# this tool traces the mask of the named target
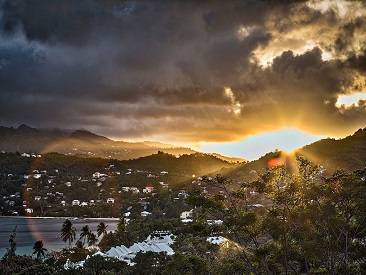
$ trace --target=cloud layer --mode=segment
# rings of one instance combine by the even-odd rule
[[[16,126],[24,122],[35,127],[68,128],[84,128],[118,139],[157,139],[175,142],[232,141],[242,139],[249,135],[270,131],[283,127],[299,128],[313,134],[333,136],[343,136],[366,124],[366,102],[351,106],[337,106],[338,96],[366,91],[366,7],[363,1],[159,1],[32,1],[1,0],[0,5],[0,125]]]

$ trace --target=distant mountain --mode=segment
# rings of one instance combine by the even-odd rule
[[[70,133],[60,130],[36,129],[23,124],[16,128],[0,127],[0,151],[11,152],[31,152],[40,153],[57,152],[63,154],[96,157],[110,158],[123,160],[128,159],[133,159],[158,153],[158,151],[163,151],[178,156],[184,154],[191,154],[196,152],[188,148],[178,147],[171,145],[149,142],[135,142],[114,141],[106,137],[98,135],[89,131],[83,129],[74,131]]]
[[[68,155],[75,155],[87,157],[99,157],[123,160],[134,159],[162,152],[176,156],[187,155],[197,152],[189,148],[179,147],[168,144],[147,141],[143,142],[134,142],[114,141],[106,137],[98,135],[89,131],[83,129],[74,131],[59,130],[39,129],[33,128],[23,124],[16,128],[0,127],[0,151],[11,152],[43,153],[56,152]],[[224,156],[218,157],[225,160]]]

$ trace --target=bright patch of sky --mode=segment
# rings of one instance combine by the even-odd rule
[[[339,106],[344,105],[347,107],[351,106],[353,104],[357,106],[359,100],[366,100],[366,92],[362,92],[364,93],[357,93],[350,95],[340,96],[337,101],[336,104],[336,106],[341,107]]]
[[[222,155],[243,158],[250,161],[255,160],[269,152],[274,151],[277,149],[286,151],[287,153],[324,138],[325,136],[312,135],[293,129],[284,129],[278,131],[251,136],[244,140],[236,142],[218,143],[208,143],[202,144],[198,150],[202,152],[210,153],[214,152]]]

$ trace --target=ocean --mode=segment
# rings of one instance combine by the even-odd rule
[[[34,243],[38,240],[42,240],[46,249],[50,252],[53,251],[59,251],[68,246],[68,242],[63,242],[61,238],[61,232],[60,232],[63,223],[67,218],[54,218],[6,217],[0,217],[0,258],[5,254],[6,249],[10,247],[9,240],[14,229],[16,226],[16,253],[19,255],[32,255]],[[88,218],[82,219],[69,218],[72,221],[73,225],[76,229],[76,240],[78,240],[82,227],[88,225],[91,231],[96,234],[96,230],[99,223],[102,221],[108,226],[106,231],[115,231],[117,228],[118,219],[109,218],[101,219]]]

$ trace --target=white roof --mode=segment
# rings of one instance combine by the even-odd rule
[[[106,255],[110,257],[122,257],[125,255],[119,250],[118,250],[114,247],[113,247],[108,251],[107,251]]]
[[[164,243],[158,243],[153,245],[159,248],[161,252],[166,252],[168,256],[169,255],[173,255],[174,254],[174,250],[168,245]]]
[[[130,250],[130,249],[123,245],[120,246],[117,246],[116,249],[117,250],[121,252],[122,253],[124,254],[122,255],[126,255],[134,252]]]
[[[209,237],[208,236],[207,241],[213,244],[215,244],[219,245],[226,241],[227,239],[221,236],[216,236],[218,237]]]

